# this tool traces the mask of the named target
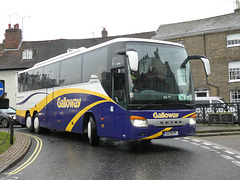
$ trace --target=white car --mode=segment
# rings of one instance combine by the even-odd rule
[[[227,101],[226,101],[221,97],[216,96],[212,96],[210,97],[196,97],[195,100],[195,104],[214,104],[223,103],[227,103]]]

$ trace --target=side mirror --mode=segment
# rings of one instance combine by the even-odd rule
[[[128,56],[130,67],[132,71],[137,71],[138,69],[138,53],[134,50],[128,50],[126,53],[127,57]]]
[[[203,60],[202,61],[204,65],[205,69],[206,76],[209,76],[211,74],[210,69],[210,64],[208,59],[203,57],[199,59]]]
[[[137,71],[138,69],[138,54],[135,49],[131,48],[132,49],[126,49],[128,50],[122,49],[120,49],[115,52],[119,55],[124,55],[128,56],[130,67],[132,71]]]
[[[196,59],[200,59],[203,63],[205,70],[206,76],[209,76],[211,72],[210,71],[210,65],[209,61],[205,56],[199,55],[195,55],[193,56],[188,56],[188,58],[186,58],[183,62],[180,67],[182,68],[186,67],[184,66],[190,61],[188,60]]]

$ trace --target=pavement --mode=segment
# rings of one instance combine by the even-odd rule
[[[15,139],[15,140],[13,144],[8,150],[1,154],[0,155],[0,173],[1,173],[10,168],[20,161],[27,153],[31,145],[31,138],[27,136],[18,133],[14,133]]]
[[[24,158],[24,157],[27,153],[28,152],[31,145],[31,138],[22,134],[18,133],[14,133],[15,138],[15,142],[14,143],[8,150],[1,154],[0,155],[0,173],[4,172],[5,171],[13,166],[22,159]],[[240,135],[240,125],[222,124],[207,125],[201,124],[197,124],[196,133],[195,137],[196,135],[197,137],[210,136],[231,135]]]
[[[195,136],[201,137],[204,136],[213,136],[230,135],[240,135],[240,126],[237,124],[231,125],[233,124],[210,124],[212,125],[205,124],[207,125],[201,124],[197,124],[196,132]]]

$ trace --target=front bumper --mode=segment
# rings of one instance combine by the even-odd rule
[[[129,135],[128,139],[138,139],[142,140],[147,139],[156,139],[169,138],[182,137],[191,136],[195,135],[196,127],[196,125],[192,125],[186,124],[186,125],[179,127],[156,127],[152,125],[151,125],[147,128],[134,128],[134,129]],[[167,132],[173,132],[171,133],[165,133]]]

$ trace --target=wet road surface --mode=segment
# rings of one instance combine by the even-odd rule
[[[0,175],[0,180],[7,179],[21,179],[26,180],[39,179],[84,179],[91,180],[134,179],[154,179],[172,179],[170,180],[181,179],[238,179],[240,176],[240,154],[236,151],[231,151],[222,147],[210,143],[199,138],[184,138],[157,140],[152,140],[151,142],[121,141],[101,138],[100,146],[96,147],[89,146],[88,142],[84,141],[81,135],[59,132],[52,132],[49,134],[30,134],[39,138],[42,142],[42,146],[39,153],[31,164],[16,173],[12,173],[17,168],[27,161],[31,156],[39,145],[33,137],[31,149],[25,158],[15,166],[4,173]],[[20,128],[15,131],[29,134],[25,128]]]

